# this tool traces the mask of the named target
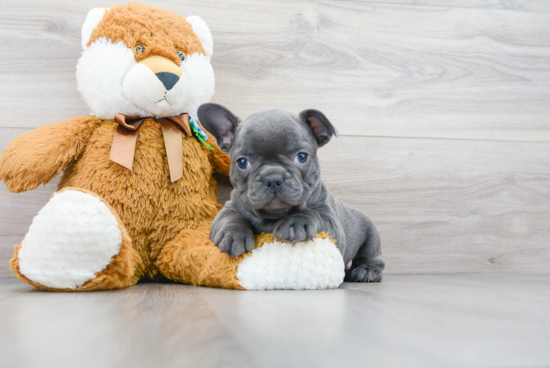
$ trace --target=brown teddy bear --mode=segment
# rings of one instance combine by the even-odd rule
[[[13,193],[31,190],[63,173],[57,192],[35,218],[22,244],[16,246],[11,265],[13,272],[21,279],[40,289],[78,291],[121,288],[135,284],[140,279],[161,280],[165,278],[180,282],[237,289],[316,288],[337,287],[342,281],[344,269],[338,250],[330,240],[321,236],[310,242],[321,258],[331,258],[334,273],[320,272],[317,278],[314,266],[304,278],[302,260],[297,256],[293,262],[284,261],[276,253],[285,250],[296,252],[296,246],[274,242],[270,235],[259,236],[256,250],[236,259],[220,252],[208,239],[208,227],[221,207],[217,201],[214,172],[227,175],[231,161],[218,147],[215,140],[193,118],[201,104],[209,101],[214,92],[214,75],[210,61],[213,50],[212,36],[205,22],[197,16],[183,17],[171,11],[136,3],[90,10],[82,29],[82,54],[77,67],[78,89],[91,110],[91,116],[78,117],[41,127],[18,137],[0,155],[0,178]]]

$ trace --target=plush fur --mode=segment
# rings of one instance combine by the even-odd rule
[[[229,257],[214,247],[208,237],[208,227],[184,231],[164,248],[157,262],[158,266],[167,277],[175,281],[215,287],[252,290],[289,289],[317,289],[336,288],[341,284],[344,277],[343,259],[334,242],[327,233],[320,233],[311,241],[292,244],[275,241],[272,234],[261,234],[255,236],[256,245],[253,251],[235,258]]]
[[[121,233],[126,235],[120,245],[120,252],[105,269],[86,282],[57,281],[49,282],[37,275],[47,268],[40,255],[50,239],[44,235],[42,246],[38,234],[53,230],[52,238],[58,240],[50,249],[59,253],[81,241],[77,231],[72,241],[63,234],[64,229],[63,216],[59,216],[49,231],[43,215],[37,216],[26,241],[17,248],[11,267],[19,277],[37,287],[48,289],[89,290],[128,286],[143,278],[158,280],[165,277],[155,264],[164,246],[183,230],[207,227],[221,207],[217,201],[214,172],[228,175],[230,160],[217,146],[214,137],[207,142],[214,147],[213,152],[195,138],[182,134],[184,177],[174,183],[170,181],[163,136],[159,123],[150,117],[140,126],[132,172],[109,159],[114,134],[117,126],[113,119],[116,113],[145,117],[170,116],[186,112],[195,117],[198,106],[209,100],[214,90],[214,78],[210,60],[213,45],[207,25],[198,17],[193,16],[190,22],[176,13],[142,4],[132,3],[108,9],[92,9],[82,30],[84,51],[77,67],[77,78],[80,92],[90,108],[92,115],[46,125],[18,137],[0,155],[0,178],[13,193],[31,190],[52,180],[55,176],[64,171],[58,190],[69,189],[88,193],[107,205],[114,217],[120,220]],[[171,107],[154,111],[148,103],[137,104],[124,92],[124,84],[131,78],[137,80],[143,94],[154,81],[162,86],[154,73],[131,73],[136,67],[148,70],[140,62],[151,56],[161,56],[181,70],[181,79],[166,94],[174,93]],[[59,211],[59,199],[55,198],[43,209]],[[78,211],[83,202],[64,208],[68,211]],[[70,225],[89,226],[83,218]],[[147,46],[144,52],[135,51],[135,45]],[[187,57],[182,61],[175,51],[182,51]],[[62,258],[68,254],[58,254]]]
[[[95,195],[76,190],[66,190],[55,195],[34,219],[24,241],[24,245],[19,252],[19,268],[22,273],[46,286],[57,288],[73,288],[95,277],[95,273],[100,272],[109,265],[111,259],[119,253],[122,240],[123,232],[116,216],[106,203]]]
[[[108,203],[118,215],[130,234],[134,248],[139,252],[144,267],[138,277],[159,278],[159,271],[154,262],[164,245],[182,230],[208,226],[221,207],[218,203],[215,191],[216,184],[212,176],[214,171],[228,175],[229,159],[215,144],[215,138],[208,139],[216,148],[213,152],[192,137],[182,135],[184,167],[184,177],[173,184],[170,181],[162,132],[158,123],[151,119],[146,119],[139,131],[133,170],[129,170],[109,160],[111,144],[117,124],[109,120],[98,123],[97,119],[77,118],[73,120],[45,126],[17,137],[2,154],[0,161],[0,178],[5,181],[10,190],[17,192],[34,188],[51,180],[60,171],[67,168],[59,184],[59,189],[70,187],[90,191]],[[66,133],[63,127],[69,122],[73,123]],[[96,129],[89,133],[90,127],[97,124]],[[82,137],[86,131],[89,135],[86,140]],[[54,132],[64,132],[57,137]],[[80,158],[73,162],[78,154]]]
[[[0,180],[4,181],[8,189],[12,192],[17,193],[34,189],[49,182],[69,165],[74,159],[80,155],[86,146],[93,132],[102,122],[99,118],[92,116],[88,117],[79,117],[52,124],[45,125],[37,129],[21,135],[8,145],[0,157]]]
[[[112,209],[109,204],[99,198],[112,212],[116,219],[121,233],[121,241],[118,254],[113,257],[107,267],[101,271],[95,273],[95,276],[82,284],[75,287],[68,287],[62,288],[50,286],[31,280],[20,271],[20,259],[19,255],[23,245],[16,245],[15,248],[14,256],[10,262],[12,271],[22,280],[39,289],[44,289],[50,291],[86,291],[116,289],[136,284],[143,272],[145,267],[139,254],[132,246],[132,241],[129,234],[121,220]],[[60,195],[67,191],[77,191],[95,196],[92,192],[79,189],[66,188],[56,193]],[[49,262],[47,255],[43,252],[34,255],[35,258],[40,258],[47,263]],[[36,261],[34,266],[40,268]],[[49,257],[55,257],[55,254],[50,254]],[[75,239],[75,243],[79,242],[79,239]],[[67,245],[72,247],[72,243]],[[43,253],[46,257],[41,256]],[[73,270],[77,271],[73,266]]]
[[[102,11],[94,8],[89,14],[82,32],[84,49],[77,66],[78,89],[89,106],[91,114],[104,119],[113,119],[117,112],[130,116],[155,117],[178,115],[182,113],[189,113],[196,118],[196,112],[201,103],[208,102],[214,93],[214,74],[210,62],[213,46],[212,37],[206,24],[197,16],[183,17],[173,12],[151,6],[135,3],[131,3]],[[176,85],[166,91],[157,77],[147,68],[139,63],[152,56],[161,56],[181,68],[182,75]],[[177,55],[177,51],[185,54],[185,60],[181,61]],[[155,103],[164,98],[168,101],[159,105]],[[145,51],[137,51],[136,46],[143,46]],[[95,24],[95,28],[90,32],[89,28]],[[97,22],[102,13],[104,18]],[[201,39],[205,42],[204,48]]]
[[[264,234],[255,237],[257,245],[250,255],[244,257],[238,266],[237,277],[242,287],[248,290],[299,289],[323,289],[336,288],[341,284],[345,274],[342,255],[333,241],[326,233],[319,233],[313,240],[293,243],[288,243],[274,240],[272,234]]]

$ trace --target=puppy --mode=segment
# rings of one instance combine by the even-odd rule
[[[335,240],[346,264],[346,281],[365,282],[377,282],[381,280],[385,264],[381,257],[381,242],[379,234],[372,220],[360,211],[347,207],[334,198],[320,178],[320,167],[317,156],[317,149],[328,143],[336,131],[324,114],[316,110],[304,110],[299,116],[280,109],[263,110],[252,115],[242,122],[224,106],[210,103],[202,105],[198,111],[198,117],[203,126],[216,137],[218,146],[231,155],[230,179],[234,187],[231,197],[213,221],[210,232],[210,239],[224,252],[235,257],[253,249],[255,245],[254,234],[273,233],[276,239],[288,242],[304,241],[314,238],[318,232],[327,232]]]

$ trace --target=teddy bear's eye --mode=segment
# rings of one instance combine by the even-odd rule
[[[175,54],[179,57],[181,61],[184,61],[185,59],[185,55],[184,53],[180,51],[176,51]]]
[[[140,53],[141,51],[142,53],[145,52],[146,48],[146,46],[142,45],[141,45],[137,45],[135,48],[136,52]]]

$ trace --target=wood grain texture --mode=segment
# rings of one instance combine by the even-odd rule
[[[383,253],[388,265],[387,272],[394,273],[503,272],[550,272],[550,174],[549,169],[550,145],[543,143],[497,142],[477,142],[457,140],[399,139],[352,137],[343,137],[335,140],[319,151],[322,167],[322,176],[335,196],[348,205],[361,209],[371,216],[379,228],[383,242]]]
[[[377,3],[392,4],[422,5],[429,6],[442,6],[446,7],[450,6],[454,7],[484,9],[501,9],[521,11],[544,12],[550,12],[550,3],[545,0],[454,0],[450,1],[446,0],[376,0]]]
[[[143,284],[119,291],[83,293],[43,293],[15,279],[0,279],[0,366],[5,367],[35,368],[48,367],[205,367],[349,367],[369,365],[388,367],[545,367],[550,361],[550,318],[548,314],[550,280],[547,276],[489,275],[416,275],[412,276],[389,276],[381,284],[344,284],[340,289],[320,291],[277,291],[257,292],[211,289],[181,285]]]
[[[330,117],[340,119],[340,134],[353,135],[546,141],[550,139],[549,117],[550,81],[550,24],[548,14],[471,9],[407,6],[375,6],[366,2],[330,2],[308,7],[302,2],[296,2],[270,10],[273,23],[261,24],[262,32],[256,33],[253,42],[246,39],[260,26],[256,23],[248,23],[237,44],[226,48],[224,36],[217,39],[225,44],[218,46],[218,53],[222,53],[224,66],[218,67],[218,87],[225,89],[240,87],[239,92],[223,98],[230,104],[247,112],[267,107],[280,106],[297,112],[307,107],[318,107]],[[231,22],[228,27],[239,29],[245,28]],[[242,77],[247,83],[239,83]],[[231,74],[225,72],[230,66]]]
[[[257,1],[253,7],[241,0],[212,3],[170,0],[147,2],[185,14],[200,14],[209,24],[216,42],[213,60],[218,86],[214,101],[226,105],[242,117],[265,107],[283,107],[295,112],[308,108],[320,108],[333,121],[342,136],[320,151],[324,178],[339,199],[367,212],[377,223],[382,233],[389,273],[472,272],[550,272],[550,150],[550,17],[543,1],[505,1],[463,0],[451,3],[435,0],[371,1]],[[80,29],[88,9],[98,5],[97,1],[0,1],[0,150],[23,131],[89,112],[77,91],[74,73],[80,50]],[[13,244],[20,242],[33,218],[55,190],[55,182],[31,192],[13,195],[0,184],[0,275],[6,275]],[[228,183],[219,187],[223,198],[228,198]]]
[[[548,124],[550,91],[550,21],[547,13],[500,10],[371,3],[367,1],[356,2],[308,1],[259,2],[253,7],[239,0],[231,0],[214,7],[198,1],[180,2],[150,2],[185,14],[200,13],[211,26],[216,45],[213,60],[218,79],[216,100],[248,113],[265,107],[280,106],[294,111],[321,106],[328,115],[342,118],[341,134],[350,135],[425,137],[550,141]],[[1,106],[7,119],[2,125],[13,127],[34,127],[78,114],[86,114],[87,109],[75,90],[74,69],[80,50],[78,41],[82,22],[88,9],[98,4],[94,1],[71,2],[61,1],[35,2],[26,0],[6,3],[0,16],[0,32],[3,42],[0,60]]]
[[[550,173],[549,169],[550,145],[544,143],[422,139],[339,137],[319,151],[323,178],[335,196],[348,205],[362,210],[372,217],[379,229],[383,240],[383,254],[387,264],[387,273],[517,272],[531,272],[550,273]],[[53,183],[34,191],[16,195],[7,192],[5,188],[0,189],[1,217],[0,234],[24,236],[36,212],[46,203],[55,188]],[[227,200],[231,187],[226,179],[219,187],[221,202]]]

